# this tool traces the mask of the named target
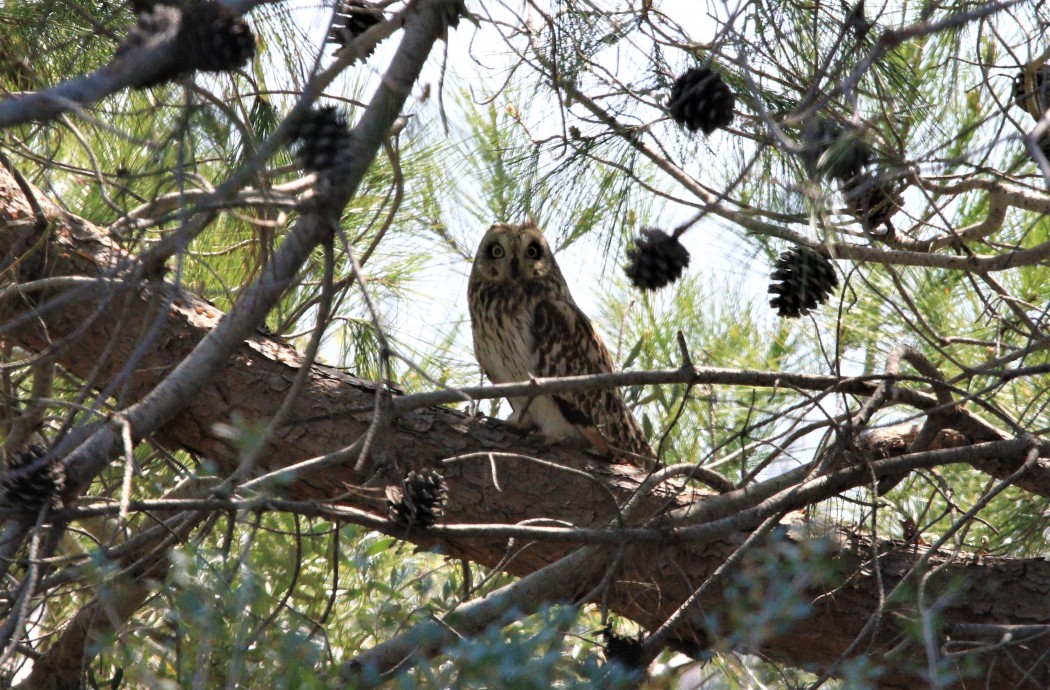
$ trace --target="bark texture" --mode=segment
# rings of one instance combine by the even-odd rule
[[[840,532],[813,538],[802,534],[806,524],[796,521],[786,533],[770,539],[744,572],[756,574],[752,580],[718,580],[674,633],[674,641],[688,649],[731,644],[801,667],[823,669],[845,653],[890,658],[885,687],[923,687],[929,678],[922,635],[959,656],[949,656],[970,679],[965,687],[1050,687],[1047,636],[998,638],[998,628],[985,627],[982,637],[958,625],[1050,624],[1050,564],[1040,559],[1002,559],[939,552],[929,559],[933,570],[901,589],[905,593],[881,607],[882,599],[923,556],[922,548]],[[38,218],[16,181],[0,167],[0,246],[10,248],[3,262],[6,284],[64,276],[100,278],[95,285],[22,294],[9,290],[0,304],[3,337],[32,353],[49,353],[67,371],[126,405],[149,393],[223,316],[214,306],[161,280],[129,280],[138,266],[101,230],[64,212],[34,191],[45,218]],[[449,408],[433,407],[404,413],[374,440],[367,477],[358,475],[350,463],[305,476],[280,489],[288,497],[338,503],[383,512],[382,486],[412,467],[439,466],[449,485],[447,523],[510,524],[546,518],[584,526],[609,526],[646,476],[636,468],[608,464],[578,449],[550,447],[496,420],[470,417]],[[259,334],[244,343],[222,372],[155,436],[157,442],[214,461],[224,475],[236,469],[237,458],[216,426],[239,418],[265,420],[279,407],[303,360],[282,341]],[[655,630],[719,567],[748,534],[744,531],[701,542],[676,540],[627,546],[619,562],[608,601],[611,609]],[[375,408],[376,384],[328,367],[314,366],[290,420],[261,452],[259,471],[271,471],[351,445],[367,431]],[[750,638],[730,637],[731,626],[747,609],[723,604],[745,591],[759,597],[785,585],[762,580],[761,558],[779,554],[800,559],[802,573],[793,585],[805,607]],[[482,537],[436,543],[425,531],[405,535],[422,546],[439,546],[448,554],[525,576],[565,555],[573,546],[555,542],[514,543]],[[706,491],[662,489],[646,497],[630,522],[673,527],[662,514],[704,499]],[[809,558],[831,560],[836,576],[832,582],[809,580],[803,575]],[[938,625],[922,628],[919,599],[938,603]],[[597,578],[589,572],[571,596],[583,596]],[[492,459],[488,453],[511,453],[520,457]],[[866,630],[865,623],[879,611],[878,623]],[[348,491],[366,484],[375,491]]]

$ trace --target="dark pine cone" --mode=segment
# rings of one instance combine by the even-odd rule
[[[374,26],[382,22],[384,18],[381,9],[368,2],[356,0],[350,0],[340,4],[329,35],[328,40],[344,47],[352,43],[355,38]],[[374,47],[364,55],[369,56],[374,51]]]
[[[427,467],[419,472],[411,471],[406,475],[400,488],[390,486],[387,491],[388,505],[388,514],[390,519],[404,526],[429,527],[435,524],[444,514],[443,508],[447,497],[447,487],[442,476],[436,471]]]
[[[675,121],[694,132],[700,129],[707,135],[720,127],[725,127],[732,121],[735,97],[722,78],[720,74],[707,67],[691,68],[677,78],[672,88],[668,110]]]
[[[132,28],[115,53],[119,56],[139,47],[152,37],[170,31],[176,32],[169,58],[161,70],[142,77],[133,85],[137,88],[144,88],[164,83],[197,70],[212,71],[231,71],[243,66],[254,56],[255,40],[252,31],[242,17],[232,10],[213,0],[188,4],[182,9],[178,0],[163,4],[140,4],[144,11],[139,14],[137,24]]]
[[[470,15],[464,0],[455,0],[455,3],[446,3],[444,6],[443,17],[446,27],[446,38],[447,36],[447,28],[456,28],[459,24],[461,17],[469,17]]]
[[[1032,71],[1030,78],[1027,77],[1027,68],[1022,68],[1014,80],[1013,89],[1013,97],[1016,104],[1037,119],[1041,119],[1043,115],[1050,106],[1050,68],[1050,64],[1045,64]]]
[[[63,466],[58,462],[52,462],[27,473],[25,472],[48,451],[42,446],[33,444],[24,450],[11,455],[6,469],[0,482],[0,488],[5,502],[13,506],[35,511],[45,504],[49,504],[52,509],[57,510],[62,507],[61,492],[64,487],[65,475]]]
[[[345,162],[349,149],[351,137],[345,115],[334,106],[329,105],[311,109],[300,120],[291,132],[291,138],[299,142],[297,157],[302,167],[309,171],[323,173],[339,167]]]
[[[680,277],[690,261],[689,253],[676,237],[671,236],[656,228],[643,229],[642,234],[626,252],[628,262],[624,270],[634,286],[643,290],[655,290],[674,282]]]
[[[878,177],[865,173],[843,183],[841,187],[849,212],[858,218],[864,230],[872,235],[892,234],[893,230],[891,219],[901,208],[901,201],[899,192],[889,180],[882,176]],[[879,230],[884,224],[886,231]]]
[[[607,626],[600,632],[606,641],[603,647],[607,661],[617,661],[626,669],[638,669],[644,667],[644,649],[640,640],[615,633],[611,627]]]
[[[834,267],[829,259],[819,252],[804,246],[796,246],[781,254],[774,267],[768,292],[774,296],[769,303],[783,317],[796,318],[809,312],[826,301],[831,292],[839,285]]]
[[[248,63],[255,54],[255,39],[251,29],[242,17],[228,7],[211,0],[190,5],[184,10],[177,45],[191,69],[216,72],[237,70]]]
[[[130,28],[127,35],[115,51],[118,57],[141,46],[152,37],[168,32],[177,32],[181,24],[182,13],[180,9],[169,4],[159,4],[144,8],[138,15],[137,23]],[[161,71],[148,78],[141,78],[133,85],[138,88],[145,88],[174,79],[189,69],[185,64],[183,58],[173,55],[171,59]]]
[[[849,125],[845,126],[835,121],[824,118],[815,118],[802,130],[805,146],[799,155],[806,170],[811,177],[822,177],[826,179],[836,179],[842,182],[848,181],[861,173],[864,166],[871,161],[873,152],[867,142],[861,138],[856,127]]]

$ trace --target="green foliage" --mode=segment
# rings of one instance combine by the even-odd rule
[[[683,360],[676,333],[682,332],[694,364],[759,370],[796,368],[806,365],[805,335],[784,323],[771,324],[764,316],[765,305],[754,305],[746,292],[735,286],[689,272],[673,288],[640,295],[621,282],[604,305],[602,319],[607,333],[621,332],[619,339],[628,351],[620,365],[626,369],[659,369],[680,366]],[[664,463],[693,462],[706,463],[740,450],[751,442],[750,433],[765,437],[774,419],[799,401],[789,394],[770,399],[756,397],[751,389],[726,387],[717,390],[677,385],[628,388],[624,391],[654,443],[660,440]]]
[[[87,72],[96,69],[109,59],[116,44],[113,40],[110,27],[127,25],[131,20],[131,15],[122,4],[106,4],[99,7],[96,3],[73,0],[60,5],[49,3],[5,3],[0,9],[0,32],[4,37],[4,43],[0,50],[0,93],[25,91],[60,82],[70,75]]]
[[[599,665],[593,653],[593,645],[570,632],[578,620],[578,612],[571,607],[552,607],[523,620],[520,612],[511,611],[498,623],[489,627],[482,633],[462,640],[449,649],[445,659],[433,664],[422,664],[394,680],[390,686],[398,688],[513,688],[517,690],[543,690],[549,687],[590,689],[600,683],[602,687],[627,689],[633,685],[631,674],[618,665]]]
[[[811,600],[806,592],[821,591],[840,582],[842,575],[828,555],[829,545],[817,539],[801,544],[774,536],[771,545],[753,553],[736,572],[724,595],[730,615],[727,629],[715,619],[710,620],[709,632],[727,648],[759,649],[765,640],[789,633],[795,624],[807,616],[810,610]]]
[[[450,248],[470,256],[481,232],[493,222],[520,222],[531,216],[543,227],[554,250],[558,253],[585,237],[608,248],[622,228],[633,230],[653,199],[638,189],[638,181],[648,185],[653,178],[630,145],[614,139],[605,142],[598,157],[590,152],[599,146],[581,138],[581,149],[566,151],[549,143],[537,143],[527,121],[554,115],[549,107],[529,98],[526,91],[507,86],[481,105],[475,105],[464,97],[457,102],[463,118],[459,140],[436,154],[440,157],[452,155],[455,167],[431,171],[427,194],[431,210],[449,219],[444,226],[465,228],[448,239]],[[609,164],[605,156],[610,146],[620,164]],[[446,184],[451,174],[458,182],[452,186]],[[636,172],[624,177],[624,167]]]
[[[323,296],[324,253],[316,251],[265,324],[276,334],[304,347],[326,298],[332,304],[319,359],[371,380],[392,379],[410,392],[478,383],[465,317],[465,277],[478,237],[491,222],[537,218],[558,251],[584,257],[579,281],[612,285],[592,314],[624,368],[644,370],[683,366],[680,331],[693,364],[745,369],[875,376],[898,345],[914,346],[942,373],[957,401],[1014,433],[1050,431],[1046,337],[1048,269],[1044,262],[987,272],[836,259],[845,286],[824,309],[795,323],[771,317],[763,291],[770,262],[793,236],[899,254],[937,237],[944,257],[1002,253],[1050,242],[1050,219],[1011,207],[1001,227],[974,240],[944,239],[984,222],[992,208],[985,190],[948,190],[960,181],[987,178],[1034,194],[1045,186],[1016,140],[1027,127],[1009,109],[1009,80],[1035,46],[1017,27],[1040,26],[1042,8],[1018,6],[1012,23],[998,18],[916,35],[882,51],[884,28],[947,21],[976,3],[900,3],[869,10],[867,29],[846,23],[850,3],[752,2],[712,41],[662,15],[655,3],[616,10],[565,0],[528,33],[508,32],[505,45],[529,59],[507,59],[506,83],[473,85],[467,76],[451,75],[442,99],[413,98],[409,122],[373,163],[334,235],[334,288]],[[215,512],[187,544],[150,556],[173,565],[125,630],[102,640],[90,672],[99,683],[121,676],[126,687],[334,687],[322,671],[423,621],[440,619],[510,578],[473,567],[471,582],[460,565],[361,528],[283,512]],[[228,310],[263,271],[307,202],[286,146],[251,173],[253,195],[204,207],[215,188],[253,161],[313,73],[316,41],[302,10],[272,3],[252,11],[262,58],[242,75],[215,75],[114,95],[87,109],[49,122],[7,129],[1,147],[28,179],[70,212],[108,229],[120,247],[136,255],[215,215],[166,262],[166,278]],[[735,482],[753,480],[812,459],[838,439],[831,422],[862,403],[837,391],[819,397],[794,390],[670,385],[624,390],[664,462],[710,464]],[[629,673],[599,660],[596,611],[555,606],[528,617],[516,611],[430,660],[419,659],[387,682],[387,687],[632,687]],[[710,622],[717,653],[704,667],[726,687],[797,686],[811,677],[737,655],[789,630],[811,610],[812,593],[840,582],[823,543],[777,540],[733,572],[721,598],[732,614]],[[30,91],[105,66],[133,18],[124,4],[64,3],[5,3],[0,10],[0,94]],[[895,237],[873,238],[860,231],[834,183],[811,180],[797,158],[806,121],[822,114],[857,123],[890,179],[909,184]],[[896,537],[942,535],[995,484],[970,466],[950,465],[910,475],[886,497],[859,490],[809,511]],[[632,292],[618,273],[624,246],[641,228],[715,207],[767,224],[761,231],[707,217],[685,233],[686,240],[733,233],[743,250],[722,263],[697,260],[684,279],[658,294]],[[94,596],[117,599],[111,584],[121,573],[108,550],[120,544],[123,526],[111,517],[78,519],[60,542],[46,607],[33,614],[34,636],[51,638]],[[1010,487],[955,536],[953,544],[971,551],[1021,556],[1045,555],[1047,500]],[[689,136],[665,117],[666,91],[681,70],[709,60],[717,63],[739,99],[733,129],[704,138]],[[103,389],[61,372],[48,397],[47,437],[107,419],[131,401],[124,382]],[[136,439],[130,500],[157,499],[181,478],[211,473],[214,461]],[[35,397],[32,361],[5,340],[5,424]],[[352,122],[379,77],[379,63],[367,63],[332,85],[322,100],[345,104]],[[943,630],[939,608],[908,589],[895,604],[924,610],[907,632],[917,646]],[[874,688],[878,662],[854,658],[838,666],[841,688]],[[121,501],[126,468],[116,463],[97,476],[86,497]],[[230,429],[234,453],[254,450],[267,420],[239,419]],[[875,427],[926,417],[894,407],[872,418]],[[908,364],[899,387],[933,390]],[[572,94],[577,90],[617,120],[617,129]],[[151,526],[154,515],[132,510],[130,531]],[[932,669],[946,683],[956,671],[938,657]]]

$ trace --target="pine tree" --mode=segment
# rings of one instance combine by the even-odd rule
[[[1033,3],[820,4],[758,0],[702,23],[673,3],[484,5],[448,0],[315,7],[197,2],[7,3],[0,10],[0,236],[2,240],[0,419],[0,685],[18,687],[623,687],[809,685],[826,675],[844,687],[1050,687],[1045,615],[1033,595],[1046,575],[1048,321],[1046,103],[1045,8]],[[588,314],[626,376],[525,383],[529,395],[583,385],[619,386],[662,461],[654,475],[497,419],[507,408],[485,385],[472,353],[464,290],[477,242],[488,224],[531,217],[544,227],[581,310]]]

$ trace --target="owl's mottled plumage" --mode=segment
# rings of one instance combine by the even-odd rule
[[[476,254],[468,284],[468,298],[476,357],[488,378],[495,383],[519,382],[539,378],[614,372],[613,360],[591,322],[575,303],[541,230],[532,221],[521,225],[494,224],[486,233]],[[537,426],[550,441],[585,440],[615,459],[646,467],[655,465],[655,455],[617,387],[576,393],[511,398],[515,421],[526,426]]]

